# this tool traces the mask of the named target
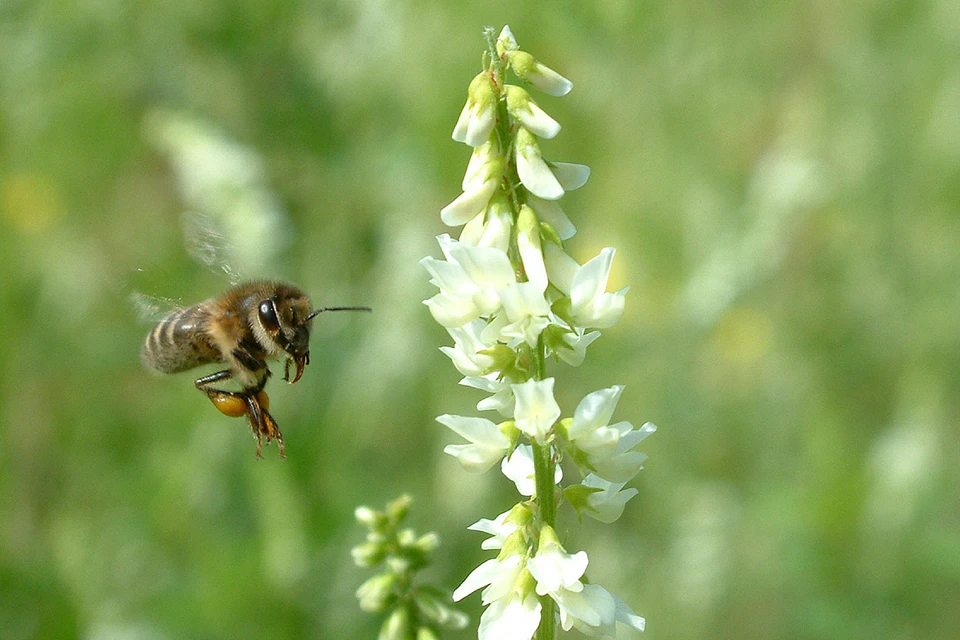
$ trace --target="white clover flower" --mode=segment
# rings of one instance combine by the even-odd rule
[[[620,433],[619,440],[613,452],[605,456],[588,455],[588,461],[594,469],[597,475],[611,482],[626,482],[633,478],[641,469],[647,458],[646,454],[633,450],[636,445],[656,430],[656,426],[651,423],[646,423],[639,429],[633,429],[629,422],[622,422],[612,426],[618,429]]]
[[[467,223],[485,210],[496,190],[502,176],[503,168],[503,161],[498,143],[495,139],[491,139],[473,151],[462,181],[462,194],[441,210],[441,220],[449,226],[458,226]]]
[[[526,205],[522,205],[517,220],[517,247],[528,281],[534,283],[541,292],[545,291],[548,285],[548,277],[541,244],[539,225],[532,209]]]
[[[549,305],[544,297],[543,292],[536,283],[525,282],[512,284],[498,291],[508,324],[500,317],[497,322],[488,326],[488,331],[497,330],[501,338],[508,342],[509,346],[513,347],[522,342],[526,342],[529,346],[534,347],[542,331],[550,324],[552,316]]]
[[[497,188],[498,178],[490,174],[484,181],[477,183],[471,183],[471,189],[465,191],[452,202],[441,210],[441,220],[449,226],[457,226],[465,224],[483,212]]]
[[[618,385],[589,394],[581,401],[567,430],[567,437],[579,449],[587,454],[587,461],[597,475],[609,482],[627,482],[638,473],[647,455],[633,450],[641,441],[657,429],[652,423],[646,423],[638,430],[634,429],[631,423],[625,421],[612,425],[608,425],[624,388]]]
[[[611,594],[597,584],[585,584],[579,592],[561,588],[550,594],[558,606],[561,622],[561,627],[566,631],[577,625],[581,629],[601,626],[606,622],[612,623],[615,619],[616,606]]]
[[[586,552],[582,551],[572,554],[567,553],[560,544],[555,531],[547,524],[541,531],[540,540],[536,554],[528,560],[527,567],[536,582],[536,591],[538,595],[546,595],[562,588],[577,592],[583,589],[583,585],[580,581],[588,565],[588,558]]]
[[[584,397],[576,408],[572,422],[568,429],[567,435],[570,440],[576,442],[581,449],[589,450],[579,445],[583,440],[591,436],[599,429],[609,430],[608,425],[624,388],[622,385],[615,385],[609,388],[593,392]],[[612,441],[611,452],[619,437],[619,433]]]
[[[517,428],[534,440],[541,443],[545,442],[553,425],[560,417],[561,411],[554,397],[554,378],[549,378],[542,380],[529,380],[523,383],[511,385],[516,401],[514,416],[514,421]]]
[[[494,360],[491,356],[478,353],[492,346],[483,342],[480,337],[482,331],[486,324],[483,320],[477,319],[458,327],[450,327],[446,329],[455,342],[453,347],[444,346],[439,349],[450,358],[457,370],[465,376],[484,376],[494,364]]]
[[[537,215],[538,219],[552,226],[562,240],[566,240],[572,237],[576,232],[576,228],[556,201],[539,198],[532,194],[529,194],[527,204],[534,210]]]
[[[536,592],[540,595],[548,595],[557,603],[563,630],[568,630],[575,626],[587,629],[613,624],[616,619],[616,602],[612,595],[600,586],[581,582],[589,561],[586,553],[582,551],[575,554],[568,554],[560,544],[555,532],[550,526],[543,526],[536,555],[528,560],[527,567],[536,582]]]
[[[513,509],[498,515],[494,520],[482,519],[473,524],[468,526],[468,530],[473,530],[489,534],[491,537],[481,543],[481,548],[486,550],[495,549],[501,549],[506,539],[511,535],[518,530],[518,524],[512,520],[507,519],[513,513]]]
[[[542,110],[523,88],[513,85],[507,85],[504,87],[508,112],[524,127],[539,137],[549,139],[555,137],[562,127],[551,117]]]
[[[600,331],[595,331],[584,333],[578,330],[574,330],[563,334],[563,341],[567,348],[561,347],[557,348],[555,352],[558,358],[571,366],[580,366],[585,359],[586,351],[587,347],[600,336]]]
[[[556,200],[563,196],[564,190],[560,183],[543,158],[540,151],[539,146],[533,133],[522,126],[518,128],[515,140],[515,158],[518,177],[523,185],[535,196],[548,200]]]
[[[510,439],[501,432],[498,426],[491,421],[483,418],[471,417],[466,417],[444,414],[435,419],[472,443],[467,445],[448,445],[444,448],[444,452],[455,457],[468,472],[481,473],[487,470],[502,459],[510,449]]]
[[[480,213],[464,225],[459,239],[464,245],[497,248],[505,253],[508,251],[513,227],[513,215],[509,203],[505,197],[495,195],[485,210]]]
[[[518,554],[512,554],[503,559],[495,558],[486,561],[473,570],[455,590],[452,595],[454,601],[458,601],[480,588],[485,587],[482,593],[484,605],[505,596],[513,589],[520,574],[524,569],[524,558]]]
[[[573,83],[555,71],[539,62],[529,53],[519,50],[505,50],[503,54],[511,67],[518,76],[531,84],[537,89],[552,96],[559,97],[567,94],[572,89]]]
[[[590,494],[587,498],[587,509],[582,510],[584,514],[604,523],[611,523],[620,518],[627,502],[640,492],[633,488],[622,490],[625,483],[612,483],[591,473],[582,482],[583,486],[600,490]]]
[[[468,89],[468,97],[455,126],[452,136],[455,141],[465,143],[473,147],[478,147],[487,141],[496,123],[496,107],[497,95],[494,88],[494,81],[490,71],[483,71],[472,80]]]
[[[535,594],[530,593],[523,597],[516,593],[512,593],[505,598],[493,602],[482,614],[478,631],[478,640],[531,640],[540,623],[542,606]]]
[[[584,327],[605,328],[613,326],[623,314],[625,295],[629,288],[627,287],[615,293],[605,293],[615,249],[606,247],[600,254],[583,265],[578,269],[570,285],[571,313],[576,322]]]
[[[493,394],[477,403],[477,409],[481,411],[493,410],[508,418],[513,418],[515,400],[511,389],[512,381],[507,377],[501,378],[498,373],[494,372],[483,376],[469,376],[462,379],[459,384]]]
[[[459,327],[482,316],[494,313],[500,307],[500,299],[496,291],[515,281],[512,267],[506,254],[499,250],[485,247],[467,247],[444,235],[438,236],[438,241],[448,260],[443,261],[428,257],[419,262],[431,275],[431,282],[440,288],[440,293],[425,302],[437,322],[448,328]]]
[[[536,494],[535,476],[535,467],[533,459],[532,449],[531,445],[519,445],[514,451],[501,462],[501,470],[504,476],[514,482],[520,494],[529,497]],[[554,484],[559,484],[562,480],[562,470],[559,464],[555,466]]]
[[[601,621],[599,625],[589,626],[578,620],[573,620],[573,627],[585,634],[591,636],[599,636],[607,638],[616,638],[617,633],[616,622],[622,623],[638,631],[643,632],[645,627],[645,619],[635,613],[618,597],[608,592],[598,585],[585,585],[584,591],[592,591],[591,599],[603,608],[605,615],[601,615]],[[609,620],[609,600],[606,595],[613,599],[614,606],[613,617]]]

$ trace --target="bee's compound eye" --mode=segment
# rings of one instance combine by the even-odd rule
[[[276,311],[275,300],[269,299],[260,303],[259,308],[259,318],[265,330],[271,333],[277,333],[280,329],[280,323]]]
[[[210,394],[209,397],[211,401],[220,412],[230,417],[240,417],[245,415],[247,411],[247,406],[244,399],[237,396],[222,394]]]

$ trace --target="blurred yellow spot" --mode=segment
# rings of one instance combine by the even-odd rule
[[[55,187],[51,182],[42,176],[34,174],[21,173],[8,175],[0,187],[0,195],[4,219],[16,230],[28,234],[38,233],[49,229],[58,217],[61,210],[60,200]]]
[[[714,347],[719,356],[728,363],[742,365],[754,363],[762,358],[768,353],[773,337],[773,325],[768,316],[754,310],[745,308],[735,308],[725,315],[718,325],[713,340]]]

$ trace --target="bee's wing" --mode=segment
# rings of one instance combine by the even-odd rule
[[[187,211],[182,214],[182,227],[185,246],[191,257],[198,262],[215,271],[225,273],[232,284],[237,285],[243,277],[231,263],[229,256],[236,253],[221,225],[210,216],[196,211]]]
[[[127,296],[131,306],[135,311],[139,322],[144,324],[157,322],[173,311],[183,308],[180,301],[146,294],[139,291],[133,291]]]

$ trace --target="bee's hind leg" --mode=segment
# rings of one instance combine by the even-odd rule
[[[213,388],[212,384],[230,379],[233,375],[230,370],[223,370],[200,378],[195,381],[195,386],[207,395],[210,400],[225,414],[237,417],[246,414],[257,442],[257,459],[262,457],[263,437],[269,445],[271,439],[276,439],[278,444],[278,453],[281,458],[285,457],[283,438],[276,422],[263,405],[264,399],[260,397],[266,382],[266,375],[257,386],[239,392]],[[240,407],[231,406],[242,402]],[[228,398],[236,399],[231,403]]]
[[[234,374],[229,370],[222,370],[217,372],[204,376],[195,380],[195,386],[200,390],[210,395],[215,394],[237,397],[242,397],[242,393],[228,391],[212,388],[208,385],[232,378]],[[261,390],[263,385],[261,384]]]
[[[260,459],[264,435],[268,444],[273,439],[277,440],[279,457],[285,458],[284,443],[282,435],[276,422],[266,409],[262,405],[258,399],[256,392],[243,396],[247,406],[247,415],[258,443],[256,456]]]

